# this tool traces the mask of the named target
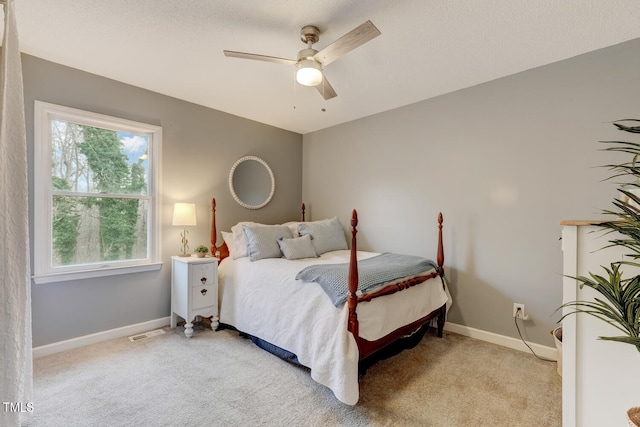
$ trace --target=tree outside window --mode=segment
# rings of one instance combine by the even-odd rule
[[[36,242],[46,242],[46,250],[36,251],[36,276],[59,271],[86,270],[122,265],[142,264],[156,261],[157,213],[157,157],[160,135],[159,128],[38,102],[37,127],[40,128],[36,163],[43,163],[47,159],[49,173],[36,173],[35,185],[51,191],[36,191],[36,225]],[[42,171],[46,165],[36,164],[36,171]]]

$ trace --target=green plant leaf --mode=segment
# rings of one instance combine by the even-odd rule
[[[639,330],[640,310],[640,276],[635,276],[630,279],[623,279],[620,262],[610,263],[610,268],[602,266],[607,273],[607,277],[589,272],[590,277],[581,276],[573,277],[578,283],[581,288],[588,287],[593,289],[604,298],[595,297],[593,301],[573,301],[562,305],[560,309],[569,308],[573,309],[561,317],[560,321],[571,315],[581,313],[589,315],[609,324],[625,334],[621,337],[615,337],[601,336],[600,339],[633,344],[640,352],[640,334]]]

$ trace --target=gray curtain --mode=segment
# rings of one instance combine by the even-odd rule
[[[28,175],[22,70],[15,16],[14,0],[5,0],[4,5],[4,30],[0,63],[0,281],[0,379],[0,426],[18,426],[28,421],[31,410],[35,409],[32,400],[31,296],[28,206]]]

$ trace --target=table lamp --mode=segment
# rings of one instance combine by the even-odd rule
[[[175,203],[174,206],[173,219],[172,226],[183,226],[183,231],[181,234],[181,251],[180,256],[185,257],[191,256],[189,251],[187,235],[188,236],[187,226],[196,226],[196,211],[194,203]]]

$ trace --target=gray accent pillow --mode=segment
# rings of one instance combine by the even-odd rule
[[[284,257],[289,260],[297,259],[318,257],[312,243],[310,235],[305,235],[305,236],[287,239],[285,238],[279,238],[277,242]]]
[[[313,246],[318,256],[330,251],[348,249],[347,243],[343,229],[337,217],[319,221],[298,224],[298,232],[300,236],[309,235],[311,236]]]
[[[242,228],[245,236],[247,253],[251,261],[255,261],[266,258],[278,258],[283,257],[277,241],[278,238],[293,238],[291,230],[287,226],[275,225],[243,225]]]

